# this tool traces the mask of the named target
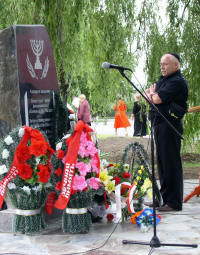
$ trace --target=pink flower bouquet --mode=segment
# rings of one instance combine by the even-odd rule
[[[57,193],[59,197],[55,205],[58,209],[64,209],[63,218],[63,231],[75,233],[80,232],[88,232],[91,225],[91,217],[87,209],[100,185],[99,173],[100,167],[100,162],[97,149],[89,134],[92,129],[86,124],[78,122],[75,128],[75,130],[71,137],[67,138],[65,137],[56,145],[56,156],[53,157],[52,162],[54,169],[54,174],[53,183],[56,188]],[[79,128],[80,124],[82,128]]]

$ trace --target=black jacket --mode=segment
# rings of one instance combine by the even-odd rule
[[[160,104],[156,104],[156,106],[161,113],[170,121],[180,120],[176,118],[171,115],[171,107],[175,105],[176,106],[177,104],[177,108],[183,109],[183,111],[187,112],[188,87],[188,86],[187,82],[185,78],[182,74],[180,70],[178,70],[178,71],[171,75],[167,77],[161,76],[157,83],[156,84],[156,90],[155,90],[158,94],[162,101],[162,103]],[[155,124],[164,121],[164,120],[155,110],[150,107],[149,115],[149,119],[155,121]]]

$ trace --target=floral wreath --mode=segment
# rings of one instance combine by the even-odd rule
[[[136,198],[143,194],[144,194],[148,189],[150,194],[152,192],[150,188],[152,184],[152,174],[148,156],[147,152],[144,148],[143,145],[137,142],[133,142],[135,143],[131,143],[125,148],[124,153],[122,157],[122,164],[127,165],[128,171],[131,175],[131,182],[133,182],[137,187],[134,194]],[[162,205],[162,198],[157,184],[155,181],[155,192],[156,198]],[[135,167],[135,163],[139,164],[139,167],[133,171],[134,167]],[[131,158],[129,161],[128,156],[129,152],[131,152]]]
[[[51,172],[51,168],[50,159],[54,151],[49,145],[47,140],[40,131],[27,126],[22,126],[24,127],[19,127],[10,132],[6,138],[0,143],[0,180],[1,178],[0,187],[0,206],[2,205],[3,201],[6,191],[6,186],[10,189],[20,188],[25,191],[30,192],[30,188],[36,185],[42,185],[46,184],[49,180]]]
[[[76,194],[77,192],[81,192],[91,190],[98,190],[100,181],[99,177],[100,163],[97,149],[95,145],[90,136],[89,132],[93,131],[89,126],[81,121],[78,121],[74,129],[74,133],[70,136],[71,135],[64,136],[61,140],[56,146],[56,152],[52,158],[52,164],[54,171],[52,178],[52,182],[55,187],[56,192],[60,195],[54,206],[59,209],[63,209],[67,207],[71,194]]]

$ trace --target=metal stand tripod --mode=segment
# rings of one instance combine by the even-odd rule
[[[161,243],[158,237],[157,238],[156,219],[156,210],[155,185],[155,181],[156,183],[155,177],[155,173],[154,154],[154,139],[152,123],[151,124],[151,154],[152,172],[152,176],[153,204],[153,236],[150,242],[133,241],[123,240],[122,243],[125,244],[133,244],[146,245],[151,247],[149,254],[150,255],[152,254],[155,248],[158,248],[162,246],[166,246],[183,247],[187,247],[196,248],[198,247],[197,244],[175,244]],[[125,75],[124,70],[119,70],[122,76],[126,78],[128,81],[144,99],[157,111],[174,131],[183,139],[181,135],[165,117],[159,112],[157,108],[148,98],[143,95],[137,87],[133,84],[129,78]]]

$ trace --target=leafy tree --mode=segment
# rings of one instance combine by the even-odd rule
[[[24,1],[9,0],[1,3],[1,16],[2,18],[1,29],[13,24],[43,24],[47,27],[53,46],[61,94],[64,101],[71,97],[84,92],[89,100],[93,114],[109,112],[111,108],[111,103],[115,98],[117,93],[123,93],[130,97],[132,90],[129,85],[125,84],[117,71],[111,72],[101,69],[102,62],[106,61],[127,66],[133,69],[137,59],[132,56],[132,46],[134,39],[137,35],[137,31],[133,28],[136,21],[135,16],[135,1],[131,0],[108,1],[96,0],[32,0]]]
[[[196,0],[168,0],[166,8],[166,25],[164,29],[159,29],[158,22],[154,21],[154,25],[150,24],[145,29],[146,39],[146,43],[144,48],[146,53],[146,63],[149,82],[155,82],[156,78],[158,78],[160,72],[159,67],[160,57],[167,52],[175,52],[180,53],[182,70],[189,84],[189,96],[188,103],[189,107],[195,106],[199,105],[200,100],[199,85],[200,75],[199,71],[200,59],[200,46],[199,42],[200,24],[200,2]],[[188,148],[189,143],[192,147],[199,136],[200,132],[200,117],[199,113],[191,113],[186,115],[184,122],[185,129],[184,130],[184,147]],[[199,150],[198,144],[196,144],[195,149]]]
[[[144,70],[148,76],[147,84],[151,84],[157,80],[160,75],[160,69],[159,64],[161,56],[170,50],[180,54],[182,61],[182,70],[189,83],[189,107],[198,105],[200,101],[199,84],[200,46],[199,42],[200,26],[200,0],[166,0],[166,6],[157,0],[120,0],[116,1],[104,0],[9,0],[0,2],[0,11],[1,19],[0,30],[14,24],[44,24],[48,30],[53,46],[61,95],[64,102],[70,101],[73,95],[84,93],[89,100],[93,114],[105,114],[111,111],[117,94],[121,93],[130,104],[133,91],[132,87],[125,81],[117,71],[107,70],[102,69],[101,64],[105,61],[130,67],[135,70],[138,58],[144,52],[146,59]],[[200,133],[200,118],[199,113],[191,113],[184,118],[185,132],[185,143],[193,143]]]

